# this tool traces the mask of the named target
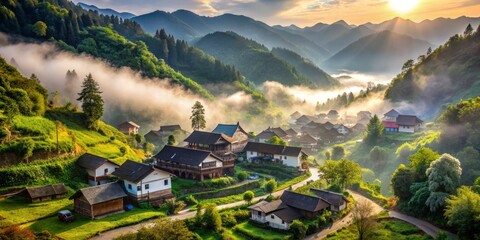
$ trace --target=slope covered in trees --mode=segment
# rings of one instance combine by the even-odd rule
[[[233,65],[237,68],[250,80],[257,84],[261,84],[266,81],[276,81],[289,86],[295,85],[316,86],[316,84],[298,71],[291,65],[277,57],[264,46],[252,40],[249,40],[233,32],[216,32],[205,36],[196,43],[196,46],[224,62]]]
[[[404,70],[394,78],[386,92],[386,98],[395,101],[406,101],[413,102],[427,106],[426,113],[433,115],[438,115],[438,111],[446,104],[456,103],[460,100],[478,96],[480,89],[480,31],[470,28],[462,35],[455,35],[447,42],[435,50],[424,55],[419,56],[417,63],[410,62],[404,66]]]

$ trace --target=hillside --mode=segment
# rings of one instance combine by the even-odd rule
[[[394,72],[398,71],[406,60],[414,58],[423,53],[432,45],[427,42],[412,38],[408,36],[395,33],[388,31],[384,31],[379,33],[373,34],[360,39],[351,44],[333,56],[324,63],[325,67],[333,71],[343,69],[353,70],[367,72]]]
[[[289,86],[295,85],[316,86],[312,81],[297,71],[293,66],[278,58],[265,47],[254,41],[246,39],[235,33],[231,32],[218,32],[208,35],[199,40],[196,44],[197,47],[226,63],[234,65],[237,68],[250,80],[257,84],[261,84],[266,81],[276,81]],[[220,42],[223,44],[218,44]]]
[[[93,5],[90,5],[80,2],[77,4],[84,9],[87,10],[89,10],[96,11],[101,14],[111,16],[111,15],[121,17],[119,18],[128,19],[137,16],[133,14],[128,12],[118,12],[112,9],[107,8],[105,9],[99,8]]]
[[[264,45],[269,48],[280,47],[295,51],[304,57],[312,60],[317,64],[331,55],[328,51],[319,46],[312,41],[302,36],[271,27],[264,23],[245,16],[231,14],[227,14],[211,17],[200,16],[192,12],[185,10],[179,10],[172,13],[157,11],[136,17],[132,19],[141,25],[149,33],[154,34],[158,29],[163,28],[177,38],[191,42],[207,34],[219,31],[232,31],[244,37],[252,39]]]
[[[48,93],[39,83],[35,76],[28,78],[23,77],[15,68],[6,63],[4,59],[0,57],[0,115],[0,122],[2,127],[0,131],[0,167],[14,165],[39,159],[46,160],[46,159],[71,158],[83,152],[88,152],[110,158],[120,163],[128,159],[140,160],[144,158],[143,151],[132,148],[127,143],[127,137],[115,128],[102,122],[99,123],[97,130],[90,130],[85,127],[82,113],[76,111],[70,104],[60,108],[54,108],[47,103]]]
[[[303,58],[299,55],[287,49],[277,48],[273,48],[272,52],[276,57],[280,58],[285,61],[292,65],[301,73],[310,79],[315,83],[322,88],[327,88],[336,86],[340,85],[337,79],[330,76],[330,75],[319,68],[307,59]]]
[[[424,110],[431,116],[437,116],[442,108],[442,105],[455,103],[463,99],[479,96],[480,90],[480,33],[477,28],[477,31],[467,36],[454,35],[450,40],[435,50],[422,61],[398,75],[393,80],[386,92],[386,98],[393,101],[402,101],[413,102],[417,105],[429,106]]]

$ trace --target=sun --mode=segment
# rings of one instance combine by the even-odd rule
[[[420,0],[389,0],[391,8],[399,13],[403,14],[408,12],[415,8],[417,5],[419,1]]]

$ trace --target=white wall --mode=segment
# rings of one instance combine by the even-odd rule
[[[272,214],[267,215],[265,218],[269,225],[270,226],[274,228],[282,229],[286,230],[290,227],[288,227],[288,223],[284,222],[283,221],[283,220],[279,218],[279,217],[272,213]]]
[[[125,180],[124,182],[126,190],[131,194],[135,196],[139,196],[143,194],[147,194],[149,192],[151,193],[168,189],[171,189],[172,184],[170,175],[167,174],[163,172],[157,171],[152,172],[152,173],[136,184]],[[132,189],[128,189],[128,184],[132,184]],[[141,186],[141,190],[137,190],[137,186]],[[149,189],[146,189],[145,186],[147,184],[149,185]],[[166,186],[165,184],[165,180],[168,180],[168,184]]]
[[[415,127],[413,126],[399,126],[399,132],[414,133],[415,131]]]
[[[258,215],[259,211],[253,210],[251,210],[251,219],[258,222],[264,223],[266,222],[265,217],[265,213],[260,212],[260,216],[259,213]]]
[[[216,162],[216,167],[223,167],[223,162],[222,162],[215,158],[211,156],[208,156],[203,162],[198,165],[200,167],[202,167],[202,163],[205,163]]]
[[[95,170],[95,176],[97,177],[101,176],[105,176],[104,171],[106,167],[108,170],[107,176],[108,175],[112,174],[115,170],[115,169],[120,167],[107,161],[105,163]]]
[[[254,157],[257,157],[258,155],[258,153],[256,152],[247,151],[247,160],[249,160]]]
[[[295,167],[299,167],[301,166],[300,155],[296,157],[288,156],[279,155],[275,155],[275,159],[276,158],[280,159],[283,163],[285,165]]]

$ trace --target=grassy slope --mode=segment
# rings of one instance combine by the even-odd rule
[[[244,222],[244,223],[239,224],[234,227],[234,231],[246,235],[252,239],[274,240],[279,240],[290,239],[291,235],[288,235],[264,229],[254,226],[248,222]]]

